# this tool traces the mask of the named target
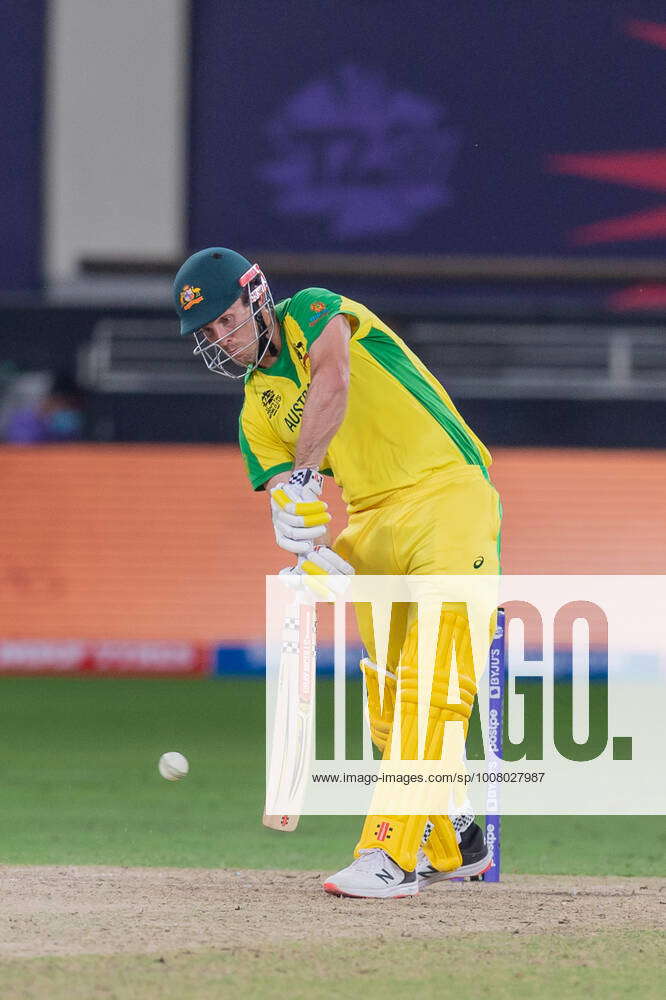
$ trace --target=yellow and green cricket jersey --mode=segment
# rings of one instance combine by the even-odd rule
[[[351,322],[349,398],[344,420],[330,444],[321,470],[334,476],[350,513],[380,505],[397,491],[427,480],[432,473],[476,464],[485,473],[492,460],[489,451],[464,422],[443,387],[399,337],[365,306],[323,288],[307,288],[275,306],[282,333],[281,352],[270,369],[257,368],[246,377],[244,402],[239,421],[240,445],[253,489],[261,489],[269,478],[292,467],[311,376],[308,350],[334,315],[345,314]]]

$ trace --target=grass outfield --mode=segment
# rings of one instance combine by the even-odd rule
[[[621,931],[580,937],[471,935],[438,941],[374,941],[371,950],[365,942],[341,942],[328,946],[289,945],[281,947],[174,953],[163,956],[134,955],[45,958],[0,962],[0,977],[6,996],[47,997],[51,1000],[85,1000],[111,996],[117,1000],[158,997],[162,1000],[192,1000],[231,997],[257,998],[286,996],[311,1000],[362,995],[367,1000],[413,995],[424,997],[485,995],[510,1000],[539,996],[540,1000],[559,1000],[563,997],[653,999],[663,997],[663,970],[666,959],[666,942],[663,935],[650,931],[626,933]]]
[[[296,836],[283,836],[264,829],[260,822],[264,792],[264,687],[261,681],[204,679],[199,681],[59,678],[1,678],[0,747],[3,792],[0,816],[0,861],[5,864],[55,864],[300,869],[333,871],[348,862],[361,825],[357,817],[305,817]],[[666,831],[663,818],[547,818],[506,817],[502,864],[508,873],[666,876]],[[185,782],[169,783],[159,777],[156,766],[160,753],[174,749],[187,754],[192,772]],[[359,700],[353,690],[348,711],[358,719]]]

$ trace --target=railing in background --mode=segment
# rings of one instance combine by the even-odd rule
[[[666,282],[666,260],[651,258],[464,256],[252,252],[271,279],[288,279],[292,288],[313,284],[338,288],[352,282],[348,297],[358,296],[359,282],[366,281],[375,289],[366,302],[412,346],[453,395],[461,398],[666,399],[666,320],[639,314],[619,315],[598,302],[586,308],[567,299],[567,288],[602,288],[636,282]],[[89,387],[102,392],[231,394],[238,388],[227,379],[213,379],[174,335],[174,322],[108,318],[96,323],[90,345],[80,355],[80,375]],[[174,260],[83,259],[81,272],[94,278],[171,277],[180,263]],[[485,297],[478,290],[497,289],[501,285],[504,295]],[[540,298],[533,288],[549,291],[550,298]]]
[[[517,320],[447,319],[441,316],[424,318],[425,309],[414,317],[404,310],[385,317],[455,397],[595,399],[666,399],[666,332],[658,325],[637,325],[628,320],[603,324],[595,321],[553,319],[536,321],[524,316]],[[79,351],[79,380],[89,389],[102,393],[157,393],[238,394],[238,385],[232,380],[212,376],[192,353],[191,343],[177,337],[173,320],[108,318],[96,322],[89,345]]]

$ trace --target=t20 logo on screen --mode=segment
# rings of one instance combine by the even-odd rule
[[[391,84],[380,74],[351,64],[328,77],[312,81],[295,94],[267,126],[273,155],[260,169],[261,178],[270,182],[276,191],[274,207],[279,216],[310,217],[324,223],[331,237],[348,240],[409,231],[424,215],[448,206],[452,200],[448,179],[459,145],[458,132],[443,122],[447,111],[441,103]]]

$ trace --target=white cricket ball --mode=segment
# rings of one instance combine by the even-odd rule
[[[179,780],[187,775],[189,771],[189,764],[187,758],[182,754],[178,752],[166,752],[160,757],[158,765],[159,772],[164,779],[171,781],[175,781]]]

